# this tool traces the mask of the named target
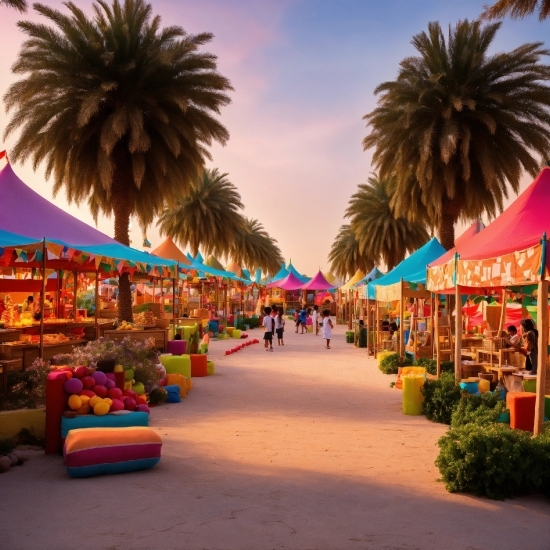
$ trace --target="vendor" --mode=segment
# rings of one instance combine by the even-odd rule
[[[511,325],[507,327],[507,336],[503,338],[503,339],[507,346],[506,347],[520,346],[521,338],[517,331],[516,325]]]
[[[34,299],[32,295],[29,295],[23,302],[21,309],[22,313],[28,312],[33,313],[34,311]]]
[[[525,364],[525,370],[529,372],[533,375],[537,375],[538,359],[538,332],[532,320],[524,317],[520,322],[522,336],[526,347],[522,347],[518,344],[514,344],[509,340],[510,345],[521,353],[526,357]]]

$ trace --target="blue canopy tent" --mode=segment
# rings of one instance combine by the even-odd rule
[[[372,300],[386,302],[399,301],[400,336],[399,343],[399,353],[403,357],[405,336],[404,329],[404,307],[403,298],[411,297],[422,298],[427,298],[431,295],[425,288],[427,276],[427,266],[445,253],[445,250],[436,238],[433,238],[399,264],[391,271],[385,275],[368,283],[362,290],[363,297]],[[378,326],[378,308],[376,308],[376,333]],[[379,341],[379,335],[375,335],[375,343]]]

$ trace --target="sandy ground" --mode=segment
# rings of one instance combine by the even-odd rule
[[[364,351],[345,343],[342,326],[336,329],[331,350],[326,350],[321,336],[295,334],[290,326],[285,346],[267,354],[259,344],[224,358],[223,352],[236,341],[222,341],[211,344],[211,357],[216,361],[217,375],[195,380],[195,388],[181,404],[158,407],[152,411],[151,426],[163,436],[163,459],[154,470],[78,480],[67,477],[60,456],[40,456],[0,477],[0,548],[8,550],[253,549],[453,549],[544,550],[550,549],[550,501],[536,495],[502,502],[446,493],[433,464],[437,454],[436,441],[446,428],[420,417],[408,417],[401,413],[401,391],[388,388],[393,377],[382,375]],[[256,329],[250,336],[259,338],[263,335]]]

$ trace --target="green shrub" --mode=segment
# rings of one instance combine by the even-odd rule
[[[440,453],[435,463],[439,470],[446,488],[450,492],[468,492],[481,496],[486,496],[493,499],[503,499],[524,493],[535,485],[535,478],[540,466],[535,463],[535,455],[530,433],[519,430],[512,430],[507,425],[493,423],[482,425],[471,423],[455,428],[451,428],[438,442]]]
[[[383,358],[381,362],[379,367],[382,372],[386,374],[398,374],[398,367],[408,366],[412,366],[412,362],[406,355],[402,361],[401,360],[399,354],[393,353]]]
[[[533,479],[531,481],[535,488],[539,490],[548,497],[550,497],[550,422],[546,422],[540,435],[532,439],[533,460],[536,465],[533,475]]]
[[[429,420],[436,422],[447,424],[451,424],[451,417],[461,398],[461,389],[455,383],[454,375],[450,373],[442,373],[438,380],[426,380],[422,389],[424,397],[423,412]]]
[[[506,409],[504,401],[498,399],[497,394],[489,392],[478,395],[464,394],[459,401],[456,408],[452,414],[451,423],[452,427],[458,427],[466,424],[473,423],[483,425],[497,422],[499,417]]]
[[[433,375],[437,375],[437,361],[434,359],[420,357],[413,362],[414,366],[418,366],[426,368],[426,372]],[[440,367],[441,373],[446,372],[454,372],[454,361],[442,361]]]
[[[168,396],[167,391],[162,387],[157,387],[150,392],[149,396],[149,400],[150,404],[154,405],[158,405],[163,403],[167,401]]]

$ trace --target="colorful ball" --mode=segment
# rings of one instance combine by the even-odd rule
[[[89,389],[85,389],[81,391],[80,391],[78,395],[81,397],[83,396],[87,396],[90,398],[91,398],[97,395],[91,390]]]
[[[112,399],[120,399],[120,398],[122,395],[122,390],[119,390],[121,389],[115,387],[115,388],[108,389],[108,396]]]
[[[106,374],[100,371],[97,371],[92,374],[92,378],[94,378],[96,385],[100,385],[103,386],[107,380]]]
[[[93,377],[89,376],[86,376],[81,379],[81,380],[83,384],[84,388],[89,389],[96,385],[95,379]]]
[[[89,405],[93,408],[95,408],[95,405],[102,402],[102,398],[98,396],[93,396],[89,401]]]
[[[109,379],[107,379],[105,383],[105,386],[108,390],[116,387],[116,383]]]
[[[109,412],[110,406],[109,404],[102,401],[98,403],[93,407],[94,413],[95,414],[99,416],[103,416]]]
[[[135,411],[137,406],[136,402],[134,399],[129,397],[129,398],[125,400],[124,405],[125,409],[131,411]]]
[[[76,410],[80,408],[83,404],[82,400],[81,399],[78,395],[74,394],[73,394],[69,397],[68,401],[68,405],[72,410]]]
[[[107,379],[112,381],[115,382],[116,382],[116,377],[114,373],[106,373],[106,375]]]
[[[113,399],[110,409],[111,412],[115,412],[117,411],[124,410],[124,404],[121,400],[117,399]]]
[[[82,405],[84,405],[88,404],[91,398],[87,395],[83,395],[79,394],[80,400],[81,398]]]
[[[97,385],[92,388],[92,390],[96,395],[102,398],[106,397],[108,393],[108,392],[107,388],[103,385]]]
[[[89,404],[87,403],[75,411],[76,415],[86,415],[90,413],[91,408]]]
[[[150,413],[150,411],[149,407],[145,404],[140,404],[136,407],[136,411]]]
[[[66,381],[64,385],[65,392],[69,394],[77,394],[81,391],[83,390],[83,383],[77,378],[71,378],[67,380]]]
[[[79,366],[74,370],[74,374],[77,378],[81,379],[86,376],[88,375],[88,371],[87,367],[83,366]]]

